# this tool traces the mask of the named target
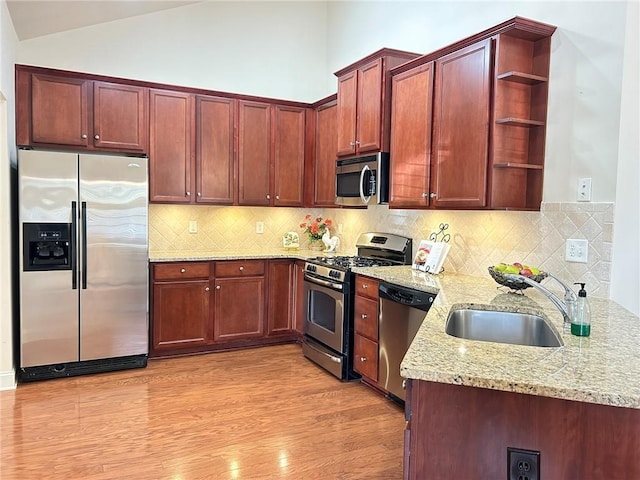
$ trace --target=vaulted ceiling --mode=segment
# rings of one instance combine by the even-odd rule
[[[7,5],[19,40],[25,40],[59,32],[150,13],[200,2],[201,0],[68,0],[64,1],[56,0],[7,0]]]

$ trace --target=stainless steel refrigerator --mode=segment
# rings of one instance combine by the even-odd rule
[[[18,156],[19,200],[20,271],[19,381],[27,381],[146,366],[148,349],[148,158],[26,150],[20,150]]]

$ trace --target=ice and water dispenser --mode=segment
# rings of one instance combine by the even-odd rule
[[[23,223],[23,258],[24,260],[23,271],[32,271],[71,270],[72,266],[71,259],[72,250],[71,245],[71,225],[67,223]]]

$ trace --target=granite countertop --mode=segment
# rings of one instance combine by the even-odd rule
[[[413,270],[409,265],[377,268],[355,268],[355,272],[392,283],[438,294],[422,325],[401,364],[401,374],[407,378],[493,389],[629,408],[640,409],[640,318],[608,299],[590,298],[592,325],[590,337],[579,337],[571,335],[569,327],[565,327],[562,315],[542,293],[532,288],[525,289],[525,295],[507,292],[507,288],[499,287],[489,276],[485,278],[448,273],[435,276]],[[546,318],[561,336],[564,345],[556,348],[514,345],[461,339],[446,334],[444,330],[445,321],[452,306],[456,308],[471,306],[481,309],[496,307],[506,310],[536,313]],[[546,280],[542,283],[552,288],[553,280]]]
[[[283,248],[274,248],[272,249],[262,249],[258,252],[249,252],[246,250],[228,251],[230,250],[208,251],[154,251],[149,253],[149,261],[153,263],[185,261],[200,261],[233,260],[268,259],[286,258],[303,260],[320,256],[347,255],[344,253],[327,253],[319,251],[301,249],[295,250],[286,250]]]

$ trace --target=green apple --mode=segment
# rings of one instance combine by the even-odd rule
[[[502,273],[509,274],[518,274],[520,273],[520,269],[516,266],[512,265],[507,265],[505,269],[504,269]]]
[[[493,267],[494,271],[500,272],[504,272],[504,271],[508,266],[507,264],[503,263],[499,263]]]

